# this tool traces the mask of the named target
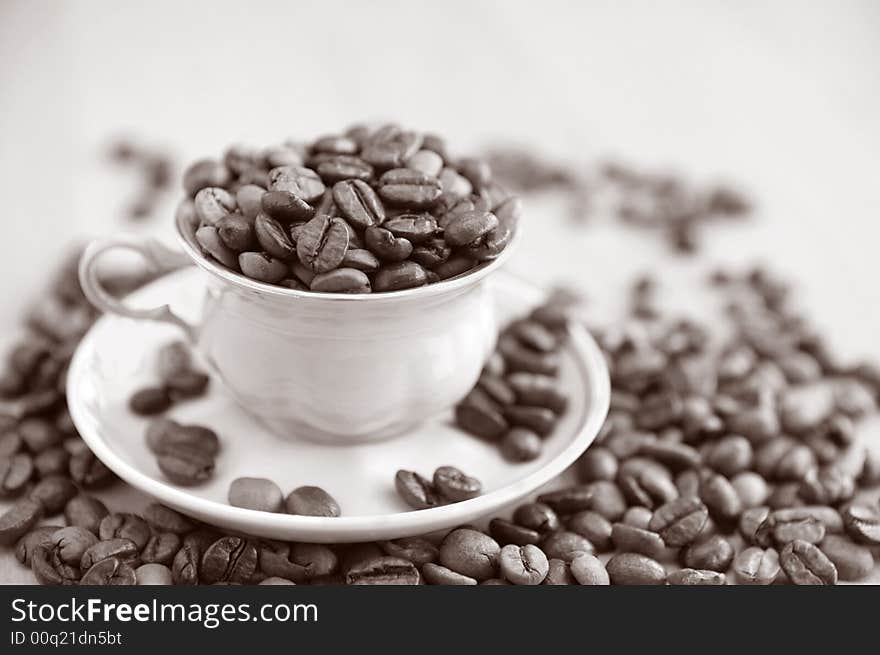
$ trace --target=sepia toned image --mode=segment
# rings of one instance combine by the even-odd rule
[[[880,583],[880,194],[880,4],[870,1],[814,2],[399,2],[0,0],[0,163],[6,232],[0,317],[0,583],[7,585],[175,585],[823,585]]]

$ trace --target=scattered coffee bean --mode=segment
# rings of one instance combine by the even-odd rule
[[[197,447],[184,444],[177,444],[166,447],[157,458],[158,467],[171,482],[183,486],[192,486],[206,482],[213,474],[215,463],[213,457]]]
[[[772,548],[764,549],[757,547],[750,547],[741,551],[734,559],[733,567],[736,578],[740,584],[755,585],[770,585],[776,581],[780,573],[779,556],[777,551]]]
[[[449,466],[442,466],[435,471],[433,477],[433,484],[435,491],[446,500],[450,502],[458,502],[470,499],[479,495],[482,490],[482,483],[477,479],[467,475],[455,467]]]
[[[444,566],[456,572],[481,581],[494,577],[497,569],[501,549],[497,542],[487,535],[469,528],[459,528],[449,533],[442,541],[439,553],[439,563]]]
[[[338,559],[335,553],[325,546],[314,544],[268,542],[261,545],[259,553],[259,564],[260,570],[271,575],[287,578],[298,584],[335,573],[339,565]]]
[[[181,540],[179,536],[173,533],[158,533],[151,536],[143,548],[140,555],[141,560],[146,563],[157,563],[165,565],[170,565],[179,549],[181,544]]]
[[[312,486],[302,486],[290,492],[285,501],[285,511],[289,514],[308,516],[337,517],[341,515],[340,507],[336,500],[320,487]]]
[[[244,477],[233,480],[230,484],[228,495],[229,503],[234,506],[258,511],[271,512],[280,512],[284,502],[283,492],[275,483],[268,479]]]
[[[873,571],[875,562],[871,550],[864,546],[855,543],[846,537],[832,534],[827,534],[819,545],[820,550],[828,557],[837,569],[839,580],[856,581],[863,579]]]
[[[32,457],[27,453],[20,452],[10,456],[4,457],[0,457],[0,496],[14,496],[22,492],[31,479],[34,469]]]
[[[605,566],[612,584],[619,585],[663,585],[666,581],[666,573],[662,565],[657,561],[643,555],[635,553],[619,553],[611,558]]]
[[[151,416],[159,414],[170,408],[172,402],[167,391],[164,387],[153,387],[140,390],[134,393],[129,400],[129,408],[136,414],[143,416]]]
[[[600,552],[605,552],[612,549],[612,534],[613,530],[612,523],[600,514],[589,510],[585,510],[569,516],[565,520],[565,525],[568,530],[584,537]]]
[[[165,506],[158,503],[151,503],[143,510],[143,517],[152,528],[160,532],[171,532],[180,535],[187,533],[193,530],[195,526],[190,520],[177,512]]]
[[[15,554],[18,561],[26,566],[30,566],[32,555],[35,549],[41,546],[50,549],[53,543],[52,537],[62,527],[49,525],[37,527],[23,535],[18,541],[16,545]]]
[[[789,543],[781,550],[779,558],[782,569],[793,584],[800,585],[833,585],[837,583],[838,575],[836,567],[828,557],[816,546],[808,542],[796,540]]]
[[[499,559],[500,570],[504,578],[516,585],[537,585],[542,583],[549,571],[549,565],[547,557],[542,550],[535,546],[530,544],[522,546],[510,544],[503,547],[500,552]]]
[[[432,482],[412,471],[400,470],[395,474],[395,486],[402,499],[413,509],[426,509],[443,504]]]

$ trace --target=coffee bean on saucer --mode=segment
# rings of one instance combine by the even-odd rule
[[[500,449],[502,454],[508,461],[515,462],[524,462],[531,461],[538,458],[542,452],[543,442],[535,431],[522,427],[514,427],[507,432],[500,442]]]
[[[455,407],[455,417],[456,423],[461,429],[474,435],[490,441],[498,440],[505,434],[508,428],[508,424],[502,413],[488,403],[471,403],[467,399]]]
[[[284,502],[283,492],[272,480],[261,478],[244,477],[233,480],[230,484],[228,495],[229,503],[234,506],[258,511],[271,512],[280,512]]]
[[[341,514],[340,507],[334,498],[324,490],[315,486],[302,486],[292,491],[285,500],[285,509],[287,513],[308,516],[337,517]]]
[[[217,434],[209,428],[196,425],[182,425],[170,419],[159,419],[154,421],[148,426],[145,436],[149,448],[156,454],[161,454],[170,448],[180,445],[194,448],[201,451],[210,456],[216,456],[220,450],[220,443]]]
[[[433,477],[434,490],[449,502],[458,502],[478,496],[482,490],[482,483],[477,479],[467,475],[455,467],[449,466],[442,466],[435,470]]]
[[[129,401],[129,406],[134,413],[143,416],[150,416],[162,413],[170,408],[172,402],[165,387],[150,387],[139,390],[132,395]]]
[[[442,504],[442,500],[432,481],[427,480],[416,472],[401,470],[395,474],[395,486],[402,499],[413,509],[426,509]]]
[[[207,375],[198,371],[186,371],[166,381],[166,389],[171,400],[177,402],[202,396],[205,392],[210,382],[210,377]]]
[[[214,457],[198,447],[184,444],[176,444],[166,447],[157,458],[157,464],[164,475],[174,483],[184,486],[192,486],[205,482],[212,476],[215,464]]]

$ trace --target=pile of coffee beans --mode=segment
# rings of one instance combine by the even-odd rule
[[[234,480],[230,485],[228,496],[229,503],[234,506],[253,510],[277,513],[283,511],[289,514],[306,516],[337,517],[341,515],[341,510],[337,501],[325,490],[316,486],[302,486],[295,489],[285,497],[276,483],[264,478],[242,477]]]
[[[451,503],[459,502],[477,497],[482,491],[482,483],[477,479],[466,474],[454,466],[441,466],[436,469],[430,481],[416,472],[405,470],[399,470],[395,476],[395,486],[401,498],[413,509],[425,509]]]
[[[155,368],[160,384],[143,388],[133,393],[129,400],[129,407],[135,413],[142,416],[151,416],[163,413],[177,403],[203,396],[206,392],[210,382],[209,376],[194,367],[189,347],[181,341],[173,341],[159,349]]]
[[[309,143],[289,142],[263,149],[234,146],[227,150],[222,160],[202,159],[188,168],[182,181],[188,197],[180,205],[177,218],[194,229],[194,238],[206,256],[249,278],[293,289],[335,293],[387,292],[415,287],[458,276],[499,255],[512,239],[520,214],[520,203],[494,182],[487,162],[469,157],[452,158],[443,139],[390,124],[373,129],[359,125]]]
[[[497,444],[504,457],[510,462],[526,462],[536,459],[542,451],[542,439],[551,433],[568,404],[567,394],[559,379],[561,355],[567,328],[567,307],[576,299],[568,293],[559,293],[545,304],[538,307],[528,317],[511,323],[500,334],[497,347],[487,362],[475,387],[455,409],[455,420],[459,428],[480,438]]]

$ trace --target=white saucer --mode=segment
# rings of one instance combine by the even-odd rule
[[[387,441],[354,446],[328,446],[306,441],[280,441],[242,411],[214,378],[207,397],[176,406],[168,415],[182,422],[208,425],[217,431],[223,444],[212,481],[200,487],[181,488],[165,480],[143,440],[148,422],[127,410],[127,399],[134,390],[156,382],[153,371],[155,354],[160,345],[181,336],[168,326],[105,315],[82,340],[69,370],[68,404],[77,429],[96,455],[123,480],[167,505],[200,520],[222,528],[270,538],[325,543],[369,541],[424,534],[478,520],[511,505],[564,471],[592,443],[608,411],[609,381],[604,359],[595,342],[581,326],[573,325],[562,368],[563,383],[570,391],[570,406],[554,433],[546,439],[540,459],[524,464],[508,464],[495,446],[458,431],[450,422],[451,415],[432,418],[409,435]],[[338,500],[344,516],[337,518],[308,517],[260,512],[228,506],[226,496],[230,481],[241,476],[265,477],[277,482],[285,493],[301,485],[321,486]],[[427,510],[411,511],[396,495],[393,476],[398,469],[415,470],[428,477],[440,465],[454,465],[483,481],[484,493],[476,499]],[[128,301],[135,306],[155,306],[173,298],[172,308],[188,319],[198,319],[204,291],[202,273],[193,267],[167,275],[134,293]],[[543,299],[541,290],[501,272],[491,282],[501,324],[524,314]]]

